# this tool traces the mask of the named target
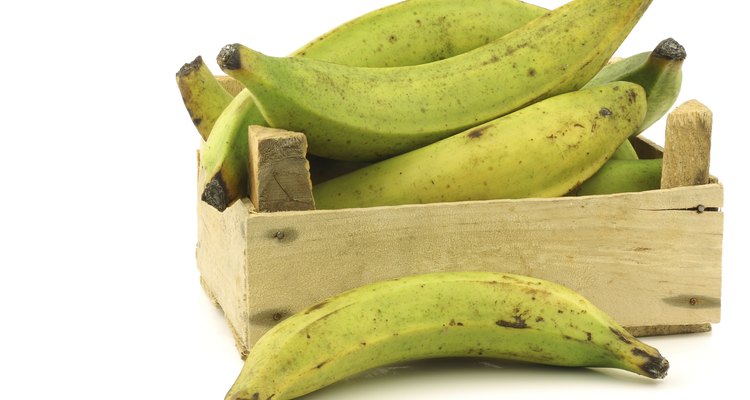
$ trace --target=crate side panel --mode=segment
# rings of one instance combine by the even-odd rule
[[[721,251],[723,216],[720,211],[698,213],[695,208],[699,203],[711,209],[722,207],[722,189],[719,184],[632,194],[573,198],[476,202],[329,211],[257,214],[249,218],[247,246],[251,256],[248,265],[251,343],[280,319],[327,297],[360,285],[411,274],[456,270],[492,270],[529,275],[556,281],[577,290],[626,326],[683,325],[718,322],[721,273]]]
[[[247,204],[240,200],[221,213],[206,203],[198,201],[198,242],[196,248],[196,259],[201,278],[201,283],[212,299],[222,309],[240,350],[247,348],[248,323],[247,325],[248,309],[247,297],[248,286],[246,274],[246,229],[249,212]]]

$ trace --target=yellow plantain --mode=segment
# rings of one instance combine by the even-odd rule
[[[515,0],[407,0],[368,13],[344,24],[317,38],[292,54],[293,56],[357,66],[384,67],[422,64],[454,56],[478,47],[509,32],[546,13],[546,9]],[[245,89],[236,96],[232,109],[220,117],[222,121],[202,149],[201,163],[206,180],[203,198],[220,211],[248,194],[247,129],[249,125],[268,125],[253,103],[251,93]],[[326,160],[318,158],[312,172],[326,169]]]
[[[472,200],[563,196],[595,173],[609,159],[616,149],[642,122],[646,109],[645,93],[640,86],[627,82],[614,82],[546,99],[508,115],[413,151],[374,164],[314,186],[313,193],[317,209],[330,209]]]
[[[232,95],[225,90],[205,64],[199,55],[192,62],[184,64],[176,74],[177,85],[186,108],[194,124],[204,141],[207,140],[216,120],[233,99]]]
[[[658,190],[661,186],[662,159],[642,159],[640,160],[611,160],[604,165],[599,171],[590,178],[583,182],[581,186],[574,190],[573,194],[578,196],[610,194],[632,192],[638,192],[650,190]]]
[[[640,134],[664,116],[674,104],[680,93],[682,81],[682,67],[687,55],[684,47],[670,37],[664,40],[657,45],[653,51],[637,54],[603,68],[585,87],[589,87],[612,81],[626,81],[636,83],[642,86],[646,91],[648,103],[648,110],[643,123],[633,135]]]
[[[655,379],[665,378],[670,364],[657,350],[633,337],[608,315],[573,290],[545,280],[510,274],[483,272],[444,272],[412,276],[372,284],[350,290],[289,317],[267,332],[251,350],[238,377],[226,396],[226,400],[288,400],[310,393],[369,369],[413,360],[452,357],[480,357],[523,361],[556,366],[617,368]]]
[[[266,56],[240,44],[231,44],[224,47],[216,58],[221,69],[244,84],[252,93],[269,126],[303,132],[308,136],[310,154],[342,160],[363,161],[378,160],[412,150],[506,114],[542,99],[581,88],[600,71],[630,32],[650,4],[652,0],[574,0],[486,45],[448,59],[415,66],[384,68],[354,67],[308,59]]]

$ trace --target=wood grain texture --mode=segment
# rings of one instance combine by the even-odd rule
[[[261,212],[296,211],[314,209],[309,163],[306,157],[307,151],[307,143],[305,135],[301,133],[258,126],[249,126],[249,135],[250,195],[256,210]]]
[[[236,96],[239,92],[245,89],[244,85],[235,79],[231,77],[224,75],[216,75],[217,80],[232,96]]]
[[[249,199],[241,199],[221,213],[216,209],[200,200],[203,178],[200,167],[198,170],[197,212],[198,240],[196,244],[196,260],[200,275],[200,284],[212,302],[220,307],[223,311],[240,353],[245,352],[251,344],[247,341],[249,337],[249,326],[246,322],[248,318],[248,304],[246,294],[250,289],[247,276],[248,255],[246,251],[246,220],[249,214],[255,212]]]
[[[616,195],[540,199],[502,200],[323,211],[257,212],[247,198],[221,213],[199,201],[199,241],[196,253],[204,287],[222,308],[236,337],[238,348],[243,355],[270,328],[288,316],[323,299],[361,285],[407,275],[441,271],[487,270],[517,273],[552,280],[580,292],[638,336],[706,331],[721,318],[721,266],[723,227],[723,186],[713,177],[709,184]],[[661,149],[640,138],[635,141],[640,153],[659,158]]]
[[[713,113],[705,106],[694,99],[683,104],[669,114],[666,127],[661,188],[671,188],[685,186],[701,185],[709,182],[710,178],[709,170]]]
[[[721,250],[723,215],[717,211],[697,213],[696,206],[702,204],[713,209],[722,207],[721,185],[702,186],[631,194],[574,198],[495,201],[324,211],[247,215],[247,250],[253,256],[247,263],[247,280],[251,282],[246,304],[251,313],[248,343],[254,343],[274,322],[268,316],[286,316],[342,291],[368,283],[407,275],[440,271],[481,270],[510,272],[553,280],[577,290],[626,326],[688,325],[718,322],[720,315]]]

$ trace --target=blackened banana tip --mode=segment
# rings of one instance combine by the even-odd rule
[[[227,207],[227,191],[220,173],[207,183],[201,196],[201,200],[205,202],[221,212],[223,212]]]
[[[658,357],[653,359],[643,367],[648,376],[654,379],[664,379],[667,375],[669,368],[669,363],[667,359]]]
[[[635,348],[631,351],[634,355],[644,357],[644,362],[639,366],[645,376],[654,379],[664,379],[667,375],[670,366],[668,360],[659,354],[654,355],[646,352],[641,349]]]
[[[190,75],[193,72],[199,70],[203,63],[202,57],[199,54],[193,61],[184,64],[176,74],[177,77],[182,77]]]
[[[669,38],[664,40],[657,46],[653,52],[654,56],[661,58],[678,61],[682,61],[686,59],[687,54],[685,49],[682,45],[672,38]]]
[[[222,70],[235,70],[241,68],[241,64],[239,44],[229,44],[223,47],[219,53],[217,57],[217,62]]]

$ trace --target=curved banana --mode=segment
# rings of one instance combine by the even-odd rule
[[[226,45],[216,58],[221,69],[244,84],[252,93],[267,122],[273,127],[303,132],[307,135],[310,154],[342,160],[377,160],[412,150],[498,117],[545,98],[581,88],[597,74],[624,40],[650,4],[652,0],[574,0],[486,45],[448,59],[416,66],[385,68],[354,67],[308,59],[269,57],[239,44]]]
[[[294,52],[293,56],[363,67],[395,67],[424,64],[461,54],[488,43],[547,13],[547,9],[516,0],[405,0],[363,15],[332,30]]]
[[[194,124],[204,141],[207,140],[216,120],[221,113],[233,99],[232,95],[225,90],[205,64],[201,56],[197,56],[192,62],[184,64],[176,74],[177,84],[186,108]]]
[[[686,55],[685,48],[673,39],[669,38],[660,42],[653,51],[641,53],[604,67],[585,87],[591,87],[602,83],[614,81],[627,81],[639,84],[646,90],[648,102],[648,111],[643,123],[634,135],[640,134],[666,114],[676,101],[681,90],[682,76],[682,68]]]
[[[632,136],[636,136],[644,131],[665,115],[676,101],[680,91],[682,79],[682,66],[686,57],[685,48],[672,38],[663,41],[652,51],[638,54],[605,66],[584,88],[614,81],[627,81],[639,84],[646,90],[648,105],[647,115],[642,125]],[[612,156],[612,160],[637,160],[638,156],[630,141],[625,141]]]
[[[610,160],[595,174],[590,178],[582,183],[580,187],[574,190],[573,194],[578,196],[636,192],[659,189],[661,185],[662,159],[642,159],[640,160]]]
[[[205,183],[200,199],[220,211],[224,211],[227,207],[244,195],[246,196],[249,186],[249,167],[247,138],[249,126],[253,124],[255,118],[263,120],[255,107],[251,96],[243,96],[241,92],[224,110],[216,121],[211,134],[206,142],[201,146],[201,171],[200,175]],[[237,132],[238,138],[243,130],[245,144],[242,151],[225,143],[218,146],[215,139],[223,137],[214,133],[218,132]],[[218,159],[222,160],[224,166],[234,166],[234,168],[210,168],[218,166],[212,162]],[[209,153],[208,149],[213,149]]]
[[[508,198],[550,197],[563,196],[599,170],[619,146],[637,127],[645,116],[646,104],[645,94],[641,86],[626,82],[616,82],[561,95],[534,104],[516,112],[419,149],[371,165],[312,187],[317,209],[353,208],[391,205]]]
[[[485,272],[444,272],[406,277],[372,284],[350,290],[296,314],[278,324],[264,335],[251,350],[237,379],[226,395],[226,400],[250,400],[261,399],[288,400],[310,393],[358,373],[380,366],[421,359],[468,356],[516,360],[556,366],[617,368],[655,379],[665,378],[669,362],[654,348],[633,337],[609,316],[573,290],[549,281],[519,275]]]
[[[454,56],[478,47],[507,33],[546,13],[546,9],[528,4],[518,0],[407,0],[368,13],[344,24],[317,38],[292,54],[297,57],[310,58],[349,65],[377,67],[416,65]],[[223,199],[222,203],[209,203],[221,211],[242,197],[247,196],[248,169],[247,164],[247,126],[268,124],[253,103],[251,93],[246,89],[237,95],[232,108],[222,118],[232,122],[222,122],[212,133],[202,151],[201,162],[206,182],[203,197],[209,199]]]

